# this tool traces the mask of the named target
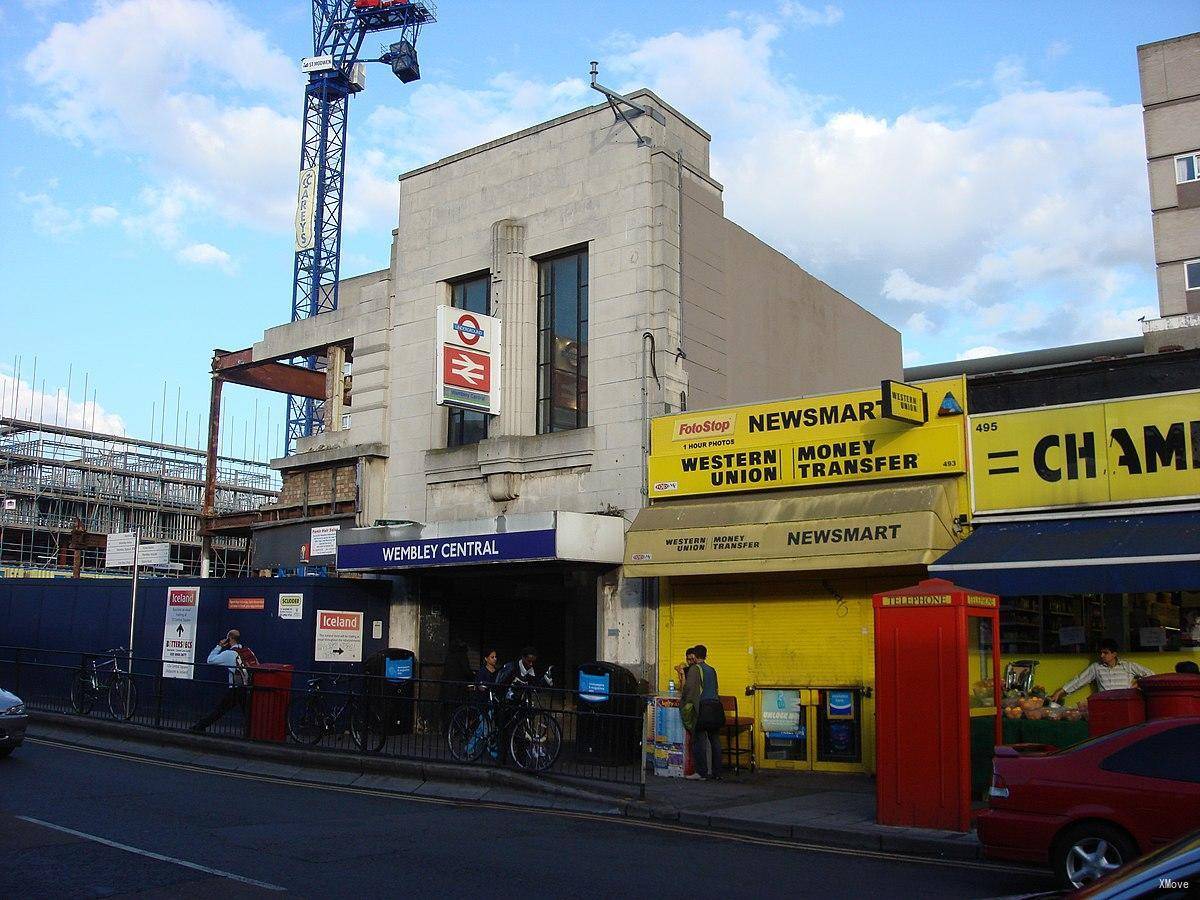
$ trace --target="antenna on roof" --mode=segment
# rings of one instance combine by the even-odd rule
[[[659,111],[651,107],[644,106],[598,83],[597,79],[598,71],[598,61],[591,61],[590,65],[591,87],[604,95],[614,113],[614,124],[618,119],[624,121],[637,137],[637,143],[639,147],[652,145],[650,138],[643,136],[634,125],[632,120],[643,115],[647,115],[654,121],[665,126],[666,122],[665,116]],[[622,109],[622,105],[629,107],[629,113]]]

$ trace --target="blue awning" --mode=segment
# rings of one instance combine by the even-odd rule
[[[1200,590],[1200,513],[1171,513],[986,524],[979,525],[971,536],[928,567],[931,573],[968,587],[1005,596],[1051,594],[1112,593],[1187,590]]]

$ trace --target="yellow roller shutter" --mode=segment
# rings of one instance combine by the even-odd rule
[[[660,680],[664,688],[667,679],[674,678],[673,665],[682,661],[686,648],[699,644],[707,646],[709,663],[718,671],[720,692],[725,695],[734,694],[741,696],[749,682],[748,652],[750,644],[750,616],[751,604],[750,585],[725,583],[682,584],[674,583],[671,589],[672,596],[661,632]]]
[[[872,610],[869,597],[863,595],[859,581],[837,582],[826,586],[766,583],[756,585],[752,615],[753,674],[755,682],[762,685],[830,686],[870,684],[872,672]]]

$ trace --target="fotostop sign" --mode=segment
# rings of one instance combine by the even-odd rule
[[[497,318],[443,305],[437,308],[436,373],[436,401],[438,405],[449,405],[496,415],[500,413],[500,371],[501,323]]]

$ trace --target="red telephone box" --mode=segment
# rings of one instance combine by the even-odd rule
[[[882,824],[968,831],[971,811],[971,719],[991,716],[994,729],[994,745],[1002,742],[999,708],[1001,684],[998,633],[998,597],[931,578],[911,587],[874,595],[877,821]]]

